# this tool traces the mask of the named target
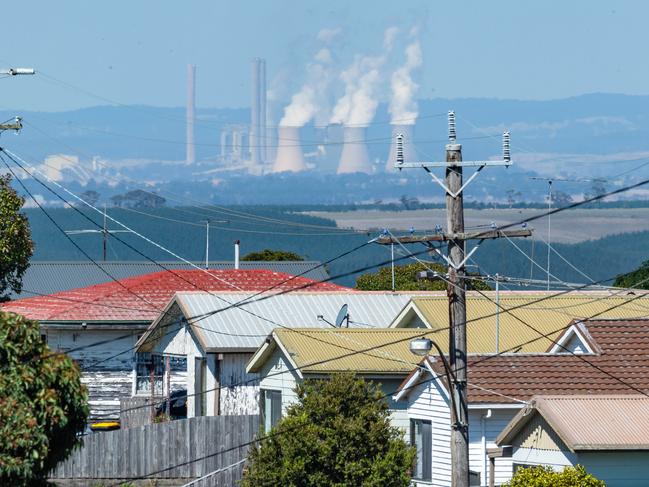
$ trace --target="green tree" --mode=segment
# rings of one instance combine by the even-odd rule
[[[288,408],[287,414],[260,442],[259,447],[251,450],[249,457],[250,466],[243,478],[242,487],[250,487],[272,485],[310,487],[348,486],[407,487],[410,482],[410,472],[415,456],[414,448],[408,447],[403,439],[403,433],[397,428],[390,426],[387,402],[379,387],[347,373],[334,375],[328,380],[313,380],[297,387],[297,403]]]
[[[28,221],[25,215],[20,211],[24,203],[24,199],[19,196],[11,186],[11,175],[0,176],[0,301],[6,301],[10,292],[20,292],[22,288],[22,278],[29,265],[29,259],[33,252],[33,245]]]
[[[562,472],[557,472],[548,466],[541,466],[519,469],[510,481],[504,484],[503,487],[605,487],[605,483],[586,472],[583,466],[579,465],[575,467],[566,467]]]
[[[418,279],[419,273],[431,270],[435,271],[445,276],[447,269],[442,265],[433,263],[425,265],[420,263],[414,263],[397,266],[395,264],[395,289],[399,291],[440,290],[444,290],[448,287],[446,281],[439,279]],[[364,274],[358,277],[356,283],[356,288],[362,290],[392,290],[392,279],[391,266],[380,268],[377,272],[373,273]],[[470,289],[487,290],[491,289],[488,285],[481,281],[473,280],[467,281]]]
[[[38,323],[15,314],[0,312],[0,485],[31,486],[44,484],[47,473],[58,462],[66,458],[80,441],[77,435],[85,426],[88,410],[86,389],[81,385],[79,368],[66,354],[52,354],[41,338]]]
[[[643,262],[639,268],[628,273],[617,276],[613,285],[617,287],[628,288],[649,289],[649,260]]]
[[[249,253],[242,257],[241,261],[304,261],[304,258],[294,252],[279,250],[265,249],[261,251]]]

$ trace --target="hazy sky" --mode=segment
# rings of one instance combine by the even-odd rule
[[[249,105],[251,57],[267,58],[269,85],[279,97],[287,100],[304,79],[305,65],[324,44],[316,38],[323,29],[330,33],[339,32],[329,44],[336,65],[344,70],[355,55],[384,55],[384,30],[392,25],[401,29],[384,69],[397,68],[411,28],[417,27],[423,53],[423,66],[415,78],[420,85],[418,97],[489,97],[531,99],[557,98],[592,92],[649,94],[649,65],[646,61],[649,32],[645,24],[649,14],[649,2],[641,1],[525,1],[342,0],[235,0],[227,1],[113,0],[109,1],[25,0],[2,4],[4,49],[0,52],[0,67],[29,66],[43,72],[43,76],[1,79],[0,107],[36,110],[61,110],[106,103],[77,89],[70,88],[47,77],[52,77],[119,103],[170,106],[183,105],[185,94],[185,65],[191,62],[197,64],[197,104],[204,107]],[[385,100],[385,86],[379,94]]]

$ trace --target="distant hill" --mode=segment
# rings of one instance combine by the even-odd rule
[[[146,210],[155,217],[141,215],[123,210],[111,210],[110,214],[152,239],[187,259],[198,261],[204,259],[205,229],[196,223],[209,216],[231,220],[229,224],[214,224],[210,246],[210,259],[215,260],[231,260],[233,256],[233,240],[240,239],[242,254],[269,248],[295,252],[309,259],[326,261],[367,241],[375,235],[355,234],[338,235],[333,231],[334,221],[287,212],[280,208],[254,207],[232,209],[249,211],[263,218],[296,222],[297,226],[237,216],[217,208],[202,209],[190,208]],[[572,245],[558,244],[554,247],[572,264],[597,282],[606,278],[608,285],[619,274],[633,270],[648,258],[649,232],[627,234],[623,239],[616,235]],[[546,279],[545,274],[507,241],[486,241],[471,259],[469,271],[525,278]],[[27,212],[36,246],[33,260],[85,260],[84,256],[73,246],[39,210],[30,208]],[[327,266],[336,283],[353,285],[360,269],[389,261],[390,254],[387,248],[379,245],[369,245]],[[170,255],[131,234],[119,234],[109,239],[109,260],[172,260]],[[66,230],[91,228],[90,223],[71,209],[51,209],[51,215]],[[583,283],[587,280],[553,253],[551,264],[552,273],[562,280]],[[548,249],[541,242],[521,239],[516,242],[523,252],[535,259],[544,268]],[[101,259],[101,242],[99,234],[71,236],[74,240],[95,259]],[[119,242],[118,238],[140,251],[141,255]],[[396,252],[400,263],[413,262]],[[98,214],[89,214],[94,221],[101,223]],[[302,227],[301,224],[317,225],[322,227]],[[190,222],[184,224],[166,219]],[[113,223],[108,228],[117,228]]]
[[[199,109],[195,128],[198,165],[190,168],[180,164],[185,154],[185,109],[138,106],[101,106],[66,112],[21,112],[26,127],[17,137],[5,132],[2,144],[36,164],[52,153],[78,157],[84,171],[63,172],[69,186],[95,188],[106,196],[144,186],[184,194],[200,195],[201,200],[230,204],[341,204],[380,201],[397,201],[401,196],[416,197],[424,201],[441,201],[442,194],[423,173],[411,170],[389,175],[382,173],[391,141],[389,118],[386,105],[382,104],[367,131],[367,147],[377,170],[375,175],[334,176],[315,169],[299,175],[282,174],[265,177],[262,184],[257,177],[219,170],[215,162],[220,150],[220,130],[228,123],[249,123],[248,109]],[[542,201],[547,191],[547,182],[529,179],[536,176],[582,180],[575,182],[557,182],[553,188],[579,199],[590,187],[592,178],[609,178],[605,184],[609,188],[638,180],[649,168],[634,169],[649,161],[649,97],[608,94],[591,94],[559,100],[535,101],[484,99],[436,99],[420,101],[420,115],[414,135],[419,157],[426,160],[443,158],[447,131],[446,111],[454,108],[458,117],[458,133],[465,159],[480,159],[499,156],[501,149],[500,134],[505,129],[511,129],[514,168],[485,170],[467,190],[467,198],[480,201],[504,201],[508,190],[515,192],[519,201]],[[305,151],[314,151],[323,134],[311,125],[300,130]],[[636,199],[647,198],[649,191],[641,190],[632,195]],[[0,118],[9,119],[16,111],[0,111]],[[280,114],[282,106],[275,106],[271,112]]]

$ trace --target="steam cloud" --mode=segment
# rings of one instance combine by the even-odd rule
[[[392,94],[389,109],[392,124],[414,124],[418,114],[418,106],[414,96],[419,86],[412,78],[412,71],[422,66],[422,53],[420,43],[416,40],[408,45],[405,50],[406,60],[405,64],[395,71],[391,77],[391,88]]]
[[[290,127],[301,127],[315,119],[319,123],[327,122],[353,126],[365,126],[372,122],[379,103],[379,92],[382,70],[390,53],[396,44],[399,32],[398,27],[389,27],[384,31],[383,42],[383,54],[376,56],[367,56],[357,55],[352,63],[338,75],[344,86],[344,93],[336,102],[332,111],[330,107],[330,89],[334,76],[334,63],[330,47],[324,47],[317,52],[306,68],[306,79],[299,91],[292,96],[291,101],[285,109],[279,126]],[[400,123],[413,124],[418,115],[418,108],[415,96],[419,87],[412,77],[413,72],[422,65],[422,53],[419,41],[415,40],[409,43],[405,50],[405,63],[392,74],[390,80],[391,93],[389,107],[392,123]],[[322,29],[317,36],[318,40],[326,44],[330,43],[340,36],[342,30],[337,29]],[[411,29],[409,35],[411,39],[417,35],[416,29]]]
[[[290,104],[285,107],[283,116],[280,122],[280,126],[302,127],[314,118],[317,114],[328,106],[327,92],[331,79],[331,55],[328,49],[322,49],[316,55],[313,62],[307,64],[307,72],[306,81],[298,92],[293,95]]]

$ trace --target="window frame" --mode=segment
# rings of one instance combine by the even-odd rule
[[[428,482],[432,481],[432,421],[418,418],[410,418],[410,445],[417,448],[417,453],[414,462],[412,476],[413,479]],[[418,434],[421,438],[421,452],[417,445]]]
[[[277,389],[270,389],[260,388],[260,416],[261,422],[260,422],[264,432],[270,431],[278,423],[282,416],[282,391]],[[266,411],[267,402],[270,402],[270,417],[267,416]]]

